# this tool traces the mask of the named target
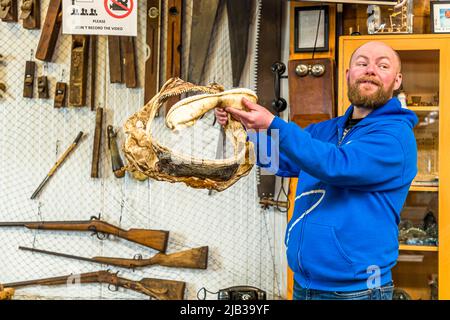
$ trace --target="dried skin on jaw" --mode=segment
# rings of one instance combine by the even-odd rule
[[[208,160],[195,158],[181,154],[177,154],[167,147],[158,142],[152,134],[152,122],[158,110],[168,98],[184,93],[193,92],[202,92],[203,94],[184,99],[173,106],[167,116],[166,121],[169,127],[175,129],[192,125],[206,112],[213,109],[218,103],[234,103],[229,106],[237,106],[236,101],[241,101],[242,97],[248,95],[252,96],[251,91],[246,89],[236,89],[221,93],[224,88],[216,85],[207,87],[194,85],[177,78],[169,79],[159,93],[146,105],[138,112],[128,119],[124,126],[125,131],[128,135],[124,148],[125,156],[129,162],[128,171],[139,171],[147,176],[161,181],[178,182],[183,182],[192,187],[212,189],[222,191],[234,184],[238,179],[248,174],[254,163],[253,143],[246,141],[246,134],[241,124],[233,120],[229,121],[225,128],[230,136],[235,148],[235,154],[232,158],[217,160]],[[253,100],[257,96],[253,94]]]

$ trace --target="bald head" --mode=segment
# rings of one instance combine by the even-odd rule
[[[352,55],[350,59],[350,66],[355,58],[356,58],[368,51],[374,52],[378,52],[389,59],[391,61],[397,72],[401,73],[401,59],[398,53],[393,48],[386,44],[380,41],[371,41],[362,45],[355,50]]]
[[[366,43],[355,50],[351,57],[349,68],[346,72],[348,87],[348,96],[353,105],[367,109],[374,109],[382,106],[393,96],[393,92],[401,86],[402,76],[400,72],[401,68],[401,62],[398,53],[389,46],[382,42],[376,41],[372,41]]]

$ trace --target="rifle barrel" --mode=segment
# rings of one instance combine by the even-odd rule
[[[98,262],[94,260],[89,258],[72,255],[61,253],[44,250],[40,249],[27,247],[21,246],[19,246],[19,249],[22,250],[40,253],[50,255],[68,258],[71,259],[86,261],[91,262]]]
[[[88,223],[92,222],[88,220],[86,221],[81,220],[79,221],[30,221],[10,222],[0,222],[0,227],[27,227],[27,225],[40,225],[44,226],[50,224],[77,224]]]
[[[60,276],[62,277],[58,277],[39,279],[31,280],[18,282],[6,283],[3,284],[4,287],[16,288],[34,285],[45,285],[49,282],[58,283],[62,284],[66,282],[70,276]]]

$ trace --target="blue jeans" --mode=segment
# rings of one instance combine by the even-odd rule
[[[311,289],[307,289],[303,288],[294,280],[294,285],[293,300],[392,300],[394,286],[392,281],[380,287],[376,288],[358,291],[342,292],[324,291]]]

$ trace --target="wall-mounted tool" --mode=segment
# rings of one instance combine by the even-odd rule
[[[59,34],[60,27],[62,22],[62,0],[50,0],[48,7],[46,18],[43,26],[40,38],[36,52],[36,58],[40,60],[51,62],[56,45]]]
[[[127,88],[137,88],[137,75],[135,47],[134,37],[120,37],[120,45],[122,52],[122,61],[121,66],[122,64],[124,80]]]
[[[120,43],[120,36],[108,36],[108,47],[109,61],[110,79],[110,83],[123,83],[122,76],[122,63]]]
[[[90,105],[91,111],[95,111],[96,86],[97,63],[97,49],[98,37],[95,35],[90,35],[89,55],[90,65],[90,86],[89,84],[90,92]]]
[[[81,130],[73,142],[57,161],[51,169],[47,175],[38,187],[34,192],[31,197],[31,199],[35,199],[46,184],[54,174],[56,171],[75,148],[78,144],[83,135],[83,131],[82,133]]]
[[[182,39],[181,37],[182,33],[182,18],[183,0],[168,0],[167,6],[168,10],[167,17],[167,27],[166,50],[166,79],[177,77],[181,77],[181,63],[182,59],[181,55]],[[180,98],[178,95],[167,100],[165,108],[166,115],[170,109]]]
[[[116,178],[123,178],[125,174],[124,165],[121,157],[119,151],[117,140],[117,132],[115,132],[112,125],[108,125],[107,129],[108,139],[108,147],[110,151],[111,155],[112,170]]]
[[[92,163],[91,170],[91,177],[93,178],[97,178],[99,177],[99,173],[98,173],[101,149],[102,130],[103,118],[103,108],[97,108],[96,114],[95,129],[93,147]]]
[[[56,84],[54,102],[54,108],[62,108],[66,106],[67,85],[67,84],[63,82],[57,82]]]
[[[40,99],[48,99],[49,97],[48,79],[47,76],[39,76],[38,79],[38,95]]]
[[[281,60],[281,46],[282,6],[282,1],[276,0],[260,0],[258,9],[259,8],[257,24],[257,39],[256,86],[256,92],[258,96],[258,103],[266,108],[273,113],[276,113],[271,107],[274,97],[273,93],[274,87],[273,74],[271,67],[274,62]],[[258,166],[257,171],[257,186],[258,196],[260,199],[265,198],[273,199],[275,195],[275,184],[276,180],[274,175],[263,171]]]
[[[38,97],[41,99],[48,99],[49,97],[49,92],[48,79],[46,75],[47,73],[47,63],[45,63],[44,66],[44,75],[38,77]]]
[[[69,89],[69,106],[81,107],[86,105],[86,90],[88,74],[88,64],[89,42],[89,36],[83,35],[72,35],[71,58],[70,80]]]
[[[26,61],[25,74],[24,78],[24,82],[23,97],[28,98],[33,98],[33,92],[35,76],[36,66],[35,62],[30,60],[31,61]],[[33,51],[32,49],[31,58],[32,60],[33,58]]]
[[[17,22],[18,20],[18,15],[17,0],[4,0],[0,1],[0,19],[4,22]]]
[[[147,25],[146,36],[146,41],[147,51],[145,61],[145,72],[144,95],[144,104],[150,101],[153,96],[159,91],[160,51],[160,42],[161,4],[161,0],[147,0],[147,12],[146,21]],[[195,7],[195,0],[193,4]]]
[[[25,0],[22,2],[21,9],[21,13],[19,18],[24,21],[23,22],[23,27],[26,29],[40,29],[40,0]]]

